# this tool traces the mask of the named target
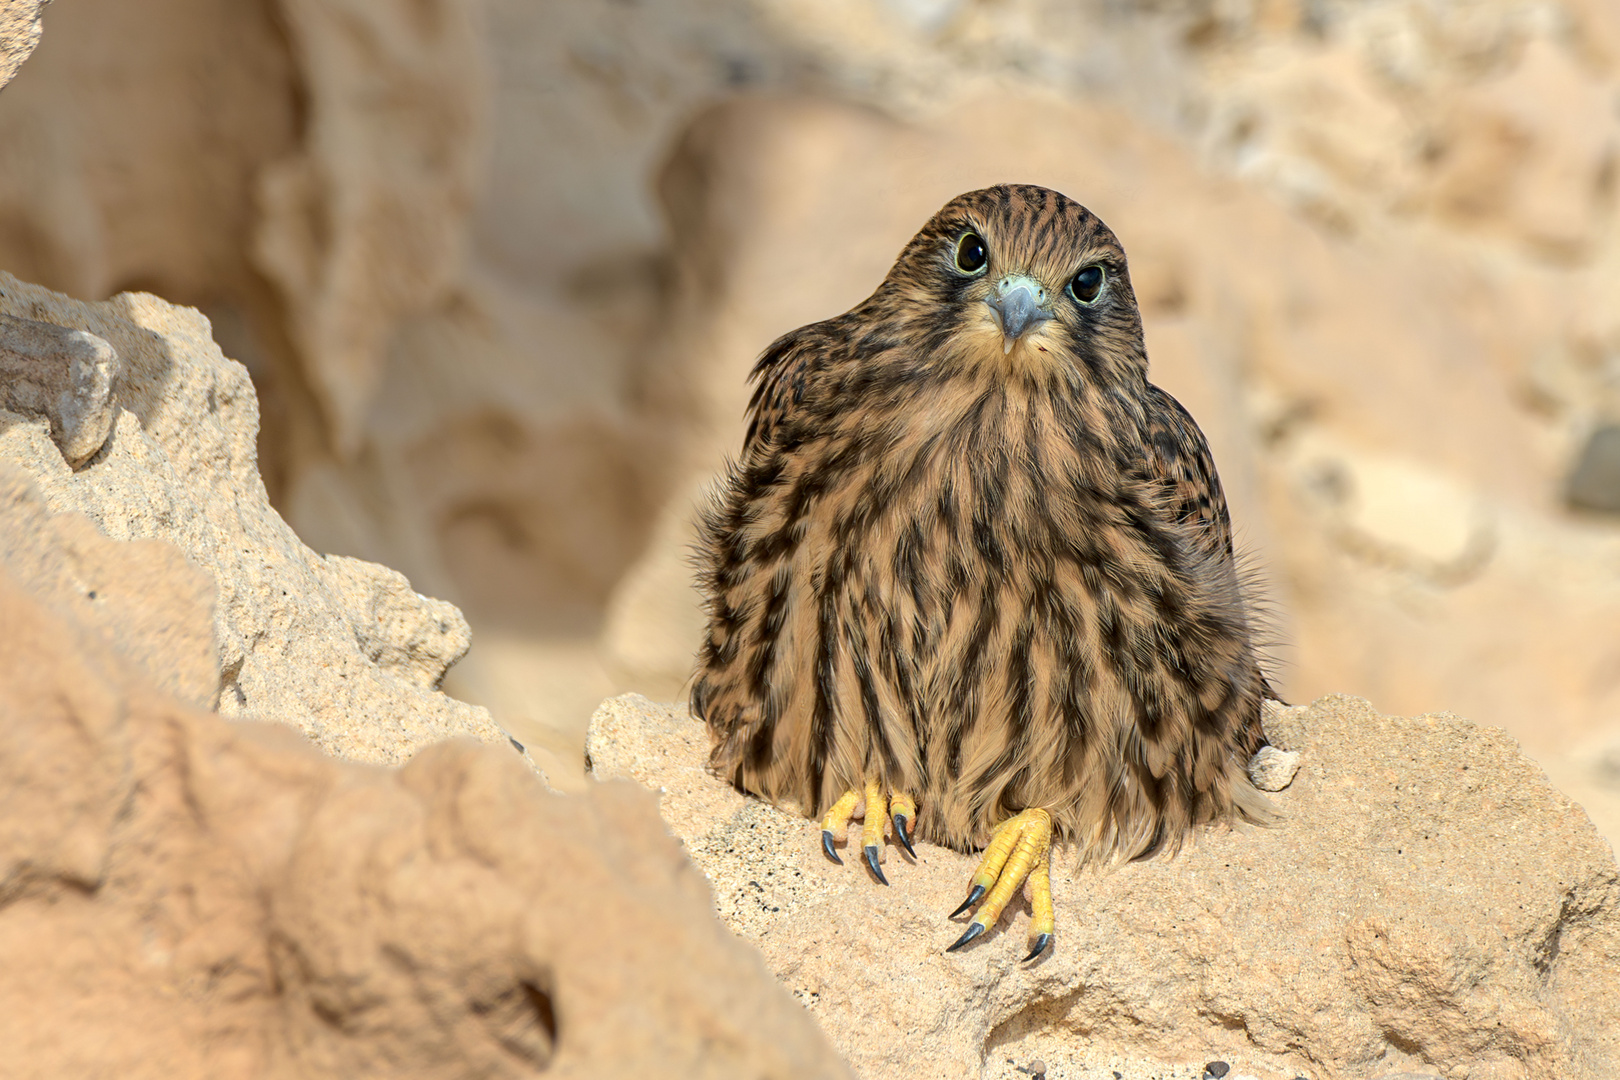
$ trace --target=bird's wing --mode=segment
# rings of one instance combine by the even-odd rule
[[[787,419],[803,404],[809,382],[825,358],[828,343],[819,331],[822,324],[812,324],[781,336],[766,349],[751,372],[750,378],[755,384],[747,415],[748,425],[743,447],[744,455],[758,446],[769,444]]]
[[[1213,461],[1203,434],[1191,416],[1172,395],[1150,384],[1148,390],[1147,470],[1150,478],[1162,485],[1170,508],[1178,520],[1193,527],[1200,540],[1229,559],[1233,557],[1232,531],[1226,502]]]
[[[1222,488],[1204,435],[1191,416],[1173,396],[1150,383],[1148,401],[1147,467],[1150,477],[1160,485],[1177,520],[1192,527],[1200,543],[1231,564],[1236,564],[1229,513]],[[1266,699],[1282,701],[1265,674],[1261,676],[1261,692]]]

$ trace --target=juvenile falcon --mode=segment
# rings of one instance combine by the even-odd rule
[[[954,198],[909,242],[876,292],[848,313],[781,336],[757,363],[744,447],[703,521],[700,562],[710,617],[690,703],[712,732],[712,767],[746,791],[822,820],[826,854],[861,815],[865,861],[879,883],[886,824],[909,853],[916,837],[964,851],[987,849],[961,911],[980,906],[953,950],[986,931],[1027,877],[1033,909],[1029,960],[1048,947],[1054,927],[1048,864],[1053,838],[1073,843],[1084,860],[1135,858],[1178,846],[1192,826],[1221,819],[1267,820],[1268,804],[1246,779],[1245,764],[1263,742],[1259,713],[1266,686],[1235,567],[1228,511],[1205,441],[1195,422],[1169,394],[1149,383],[1140,317],[1120,241],[1095,215],[1062,194],[1034,186],[1001,185]]]

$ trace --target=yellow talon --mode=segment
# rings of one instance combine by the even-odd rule
[[[903,846],[914,860],[916,856],[911,837],[916,817],[916,803],[909,794],[899,793],[892,797],[889,807],[893,823],[895,839]]]
[[[865,811],[863,819],[862,847],[880,847],[883,842],[887,800],[879,781],[873,780],[867,782],[865,789]]]
[[[1050,876],[1050,859],[1049,855],[1036,864],[1029,878],[1029,890],[1032,909],[1031,926],[1027,942],[1031,950],[1024,960],[1033,959],[1046,949],[1052,938],[1055,928],[1055,916],[1053,907]]]
[[[876,780],[870,780],[866,783],[862,841],[865,860],[874,877],[883,885],[888,883],[879,865],[879,858],[882,850],[886,820],[887,800],[881,783]]]
[[[824,853],[834,862],[841,865],[843,860],[835,853],[834,842],[842,842],[847,839],[848,825],[860,800],[860,792],[851,790],[843,794],[827,811],[822,821],[822,837]]]
[[[984,898],[967,930],[947,951],[954,951],[987,931],[998,919],[1015,892],[1028,881],[1033,912],[1030,943],[1033,949],[1027,959],[1032,959],[1045,949],[1050,942],[1055,922],[1051,899],[1049,856],[1053,828],[1051,815],[1043,809],[1031,808],[998,826],[974,876],[968,899],[953,913],[953,917]]]
[[[886,830],[889,824],[888,812],[892,810],[894,836],[915,857],[910,837],[910,827],[916,816],[916,801],[906,793],[894,794],[891,803],[881,780],[867,780],[863,791],[850,790],[844,793],[827,811],[821,822],[823,851],[834,863],[843,864],[833,846],[846,840],[850,821],[859,812],[863,819],[862,846],[865,863],[879,883],[888,884],[879,864]]]

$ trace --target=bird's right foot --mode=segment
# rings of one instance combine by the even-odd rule
[[[876,780],[868,780],[864,792],[851,790],[843,794],[827,812],[822,821],[822,845],[824,853],[835,863],[842,864],[834,844],[846,841],[850,820],[856,816],[863,819],[862,846],[865,863],[876,880],[883,885],[889,884],[881,868],[882,855],[886,825],[892,823],[893,837],[915,858],[911,837],[916,815],[916,803],[910,795],[902,793],[887,796],[882,784]]]
[[[946,951],[954,952],[983,934],[994,925],[1017,890],[1027,883],[1033,914],[1028,943],[1031,949],[1025,960],[1033,960],[1045,950],[1052,940],[1055,924],[1050,881],[1050,849],[1053,832],[1051,813],[1043,809],[1033,808],[1025,810],[998,826],[985,851],[966,900],[951,915],[952,919],[979,902],[979,907],[967,929]]]

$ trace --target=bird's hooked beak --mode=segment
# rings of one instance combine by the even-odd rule
[[[1003,333],[1004,355],[1009,354],[1020,337],[1028,331],[1053,318],[1047,291],[1039,282],[1025,275],[1008,275],[997,283],[992,293],[985,301],[995,313]]]

